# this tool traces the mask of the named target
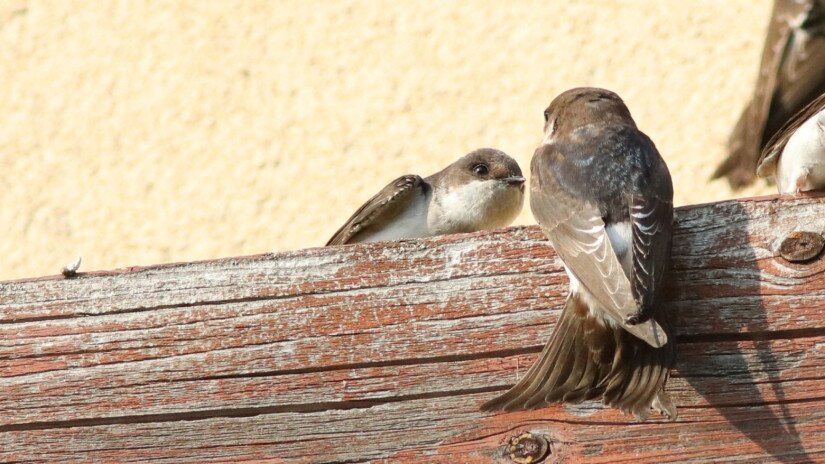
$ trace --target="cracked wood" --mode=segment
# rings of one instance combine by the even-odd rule
[[[677,367],[668,386],[682,414],[674,425],[653,420],[643,424],[593,404],[505,414],[480,413],[477,405],[513,384],[529,367],[552,330],[567,290],[563,268],[535,226],[422,240],[328,248],[190,263],[0,283],[0,461],[144,461],[197,462],[247,460],[350,462],[374,460],[421,462],[505,462],[500,447],[511,436],[527,429],[551,440],[550,462],[586,460],[590,462],[700,462],[733,458],[756,461],[807,462],[825,458],[825,258],[799,265],[778,257],[778,246],[790,231],[825,232],[825,196],[746,199],[677,209],[669,300],[681,344]]]

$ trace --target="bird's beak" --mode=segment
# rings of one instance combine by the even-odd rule
[[[506,177],[501,180],[505,182],[509,185],[518,186],[520,186],[524,184],[526,180],[524,177],[518,176],[512,176],[510,177]]]

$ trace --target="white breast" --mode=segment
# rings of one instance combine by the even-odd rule
[[[825,188],[825,109],[803,123],[789,139],[778,161],[776,177],[780,193],[789,194],[818,189]]]

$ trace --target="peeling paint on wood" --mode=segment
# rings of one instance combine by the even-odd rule
[[[560,263],[535,226],[422,240],[370,244],[124,270],[0,283],[0,461],[205,462],[259,460],[278,462],[513,462],[504,451],[512,439],[525,433],[548,438],[551,450],[543,462],[704,462],[715,460],[813,462],[825,457],[825,257],[797,264],[780,257],[778,244],[793,231],[825,232],[825,196],[755,198],[678,209],[668,303],[675,317],[680,348],[677,367],[668,386],[681,413],[677,423],[650,421],[643,424],[593,403],[506,414],[481,413],[477,406],[513,384],[529,368],[554,325],[568,285]]]

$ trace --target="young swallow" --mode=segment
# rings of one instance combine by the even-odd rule
[[[727,177],[732,187],[739,188],[749,185],[755,180],[757,163],[761,152],[776,133],[792,116],[825,91],[825,7],[825,0],[776,0],[765,40],[758,78],[752,99],[743,111],[730,137],[728,144],[728,158],[717,168],[712,178]]]
[[[759,159],[757,174],[761,177],[774,177],[780,194],[798,194],[803,191],[825,189],[825,92],[794,116],[770,141]]]
[[[531,166],[531,210],[565,267],[570,280],[570,290],[562,314],[538,361],[512,389],[482,406],[484,410],[514,410],[536,408],[555,402],[575,403],[598,398],[606,405],[632,413],[642,421],[653,407],[674,420],[677,411],[664,389],[674,358],[674,346],[661,298],[670,258],[673,212],[671,175],[652,141],[637,127],[627,107],[616,93],[598,88],[575,88],[557,96],[546,110],[544,143],[536,149]]]
[[[426,237],[444,234],[470,232],[507,226],[519,215],[523,204],[525,179],[517,162],[502,151],[488,148],[482,148],[469,153],[439,172],[423,179],[417,175],[405,175],[393,181],[359,208],[326,244],[331,245]]]

